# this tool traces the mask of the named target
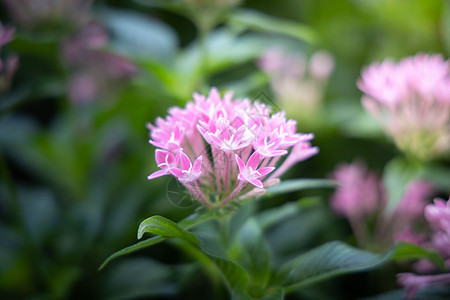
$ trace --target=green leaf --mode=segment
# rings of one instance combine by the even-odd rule
[[[243,268],[225,257],[221,252],[216,250],[217,243],[216,239],[211,240],[203,236],[198,237],[194,234],[186,231],[183,227],[187,228],[210,219],[209,215],[205,214],[193,220],[188,219],[177,224],[170,220],[161,216],[152,216],[141,223],[138,232],[138,237],[142,237],[145,232],[160,235],[153,238],[126,248],[114,254],[107,259],[100,268],[101,269],[111,260],[118,257],[155,244],[160,242],[169,237],[178,239],[184,241],[195,249],[199,250],[211,260],[222,273],[227,283],[232,289],[237,288],[244,289],[248,281],[248,274]]]
[[[146,219],[140,225],[138,231],[138,239],[142,238],[144,233],[149,233],[163,237],[173,237],[182,239],[189,242],[193,244],[197,244],[197,239],[195,235],[191,233],[186,232],[184,229],[174,222],[168,219],[161,216],[156,215]]]
[[[151,18],[147,15],[135,12],[131,10],[123,10],[107,9],[105,8],[99,11],[99,15],[102,19],[103,23],[112,33],[113,38],[110,47],[116,52],[124,54],[128,57],[137,57],[159,61],[169,62],[172,60],[178,45],[175,31],[171,27],[156,19]]]
[[[107,258],[100,267],[99,270],[103,269],[110,261],[117,258],[140,250],[154,245],[164,241],[167,237],[160,236],[156,236],[140,242],[120,250],[114,253]],[[187,229],[204,222],[213,218],[213,216],[206,214],[194,214],[179,222],[178,226],[182,228]],[[141,223],[140,229],[143,226],[142,223],[145,223],[148,219]]]
[[[445,0],[444,2],[443,0],[443,5],[441,21],[441,26],[443,41],[445,45],[447,52],[447,54],[450,53],[450,2],[449,0]]]
[[[285,220],[290,217],[298,213],[300,209],[300,204],[297,202],[288,202],[281,206],[269,209],[262,212],[258,214],[256,218],[258,223],[261,228],[266,229],[270,228],[272,226],[277,223],[281,220]]]
[[[328,188],[332,188],[336,187],[336,183],[334,181],[326,179],[295,179],[291,180],[287,180],[267,189],[265,195],[271,195],[281,194],[298,191],[306,189]]]
[[[377,267],[391,260],[401,260],[415,258],[421,258],[428,259],[437,264],[438,266],[443,267],[443,262],[439,255],[433,251],[425,250],[415,245],[404,243],[398,243],[392,247],[389,251],[384,254],[376,254],[349,246],[341,242],[334,241],[311,250],[284,264],[274,278],[275,284],[280,285],[289,289],[297,289],[313,283],[339,275],[354,272],[366,271]]]
[[[250,296],[246,293],[240,290],[237,290],[233,291],[232,296],[232,300],[283,300],[284,298],[284,292],[282,288],[278,287],[272,287],[274,288],[267,289],[261,297],[254,297]]]
[[[239,232],[237,238],[237,244],[239,248],[238,259],[241,263],[249,272],[251,281],[250,285],[257,289],[261,289],[265,287],[268,281],[270,274],[270,269],[271,255],[269,247],[265,239],[261,228],[258,223],[254,218],[250,218],[244,225]]]
[[[391,250],[391,259],[397,261],[401,260],[418,259],[426,259],[432,263],[440,269],[444,271],[445,269],[445,263],[437,252],[423,248],[417,245],[403,242],[398,242]]]
[[[318,37],[316,33],[313,29],[305,25],[293,21],[289,21],[273,17],[253,10],[245,9],[240,9],[231,14],[229,19],[229,23],[234,26],[246,29],[251,29],[271,33],[282,34],[293,37],[311,44],[316,44],[318,41]]]

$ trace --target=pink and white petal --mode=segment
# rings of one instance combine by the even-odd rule
[[[217,137],[216,135],[209,133],[208,136],[209,138],[216,146],[221,147],[223,143],[223,140]]]
[[[271,151],[269,157],[273,157],[286,155],[289,152],[286,150],[273,150],[275,151]]]
[[[253,180],[248,180],[248,182],[249,182],[257,187],[262,188],[263,188],[263,185],[261,181],[257,179],[251,179]]]
[[[184,176],[183,170],[182,170],[178,168],[173,168],[168,171],[173,175],[178,178],[183,178]]]
[[[193,173],[201,173],[202,161],[202,156],[198,157],[195,161],[193,165]]]
[[[260,174],[259,176],[261,177],[266,175],[271,172],[276,168],[273,167],[266,167],[259,169],[256,171]]]
[[[163,163],[166,163],[166,159],[169,152],[164,150],[158,149],[156,149],[155,154],[155,160],[158,166],[159,165]]]
[[[170,173],[166,170],[159,170],[151,174],[147,177],[148,180],[152,180],[152,179],[167,175]]]
[[[216,89],[218,88],[213,87],[213,89],[212,87],[208,96],[209,100],[215,103],[219,103],[221,100],[221,98],[218,90]]]
[[[189,158],[184,152],[180,152],[181,164],[182,169],[185,170],[189,170],[192,166],[191,162]]]
[[[257,152],[254,152],[250,157],[247,162],[246,167],[249,168],[253,168],[251,169],[256,170],[259,164],[261,155]]]
[[[235,158],[238,165],[239,171],[242,172],[245,170],[245,166],[244,163],[240,157],[236,154],[235,153]],[[241,175],[240,173],[239,175]],[[243,180],[242,178],[241,180]]]

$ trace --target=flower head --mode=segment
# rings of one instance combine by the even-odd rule
[[[409,299],[413,298],[418,291],[426,287],[433,286],[442,286],[450,284],[450,274],[425,275],[418,275],[411,273],[401,273],[397,275],[397,280],[399,284],[405,288],[405,296]]]
[[[271,48],[264,53],[259,61],[259,67],[269,76],[271,86],[276,98],[283,105],[289,108],[289,113],[304,120],[310,120],[314,118],[320,106],[325,86],[334,67],[334,61],[330,54],[324,51],[319,51],[313,54],[308,61],[302,53],[289,53],[277,48]]]
[[[448,60],[444,60],[441,55],[431,55],[419,54],[412,57],[408,57],[397,63],[390,60],[373,64],[363,71],[358,86],[365,94],[362,98],[363,106],[380,124],[387,133],[392,137],[399,149],[419,159],[426,160],[441,156],[448,155],[450,148],[450,65]]]
[[[357,161],[350,164],[342,164],[337,167],[332,176],[337,181],[339,185],[331,200],[331,205],[334,211],[339,214],[345,216],[350,219],[363,219],[375,215],[377,211],[381,211],[385,205],[385,195],[381,181],[373,172],[369,172],[366,166],[361,161]]]
[[[414,230],[416,225],[423,219],[423,212],[428,200],[435,191],[429,182],[418,180],[414,180],[408,183],[401,198],[392,210],[388,210],[386,205],[388,200],[386,196],[385,189],[381,179],[372,172],[361,162],[357,161],[350,164],[340,164],[331,176],[337,181],[338,186],[330,202],[331,207],[337,214],[345,216],[349,221],[358,242],[361,246],[375,245],[382,250],[389,247],[397,240],[417,243],[424,240],[424,236]],[[371,229],[371,221],[375,222],[375,230]]]
[[[108,42],[109,38],[105,29],[97,24],[93,23],[83,27],[80,31],[65,42],[62,47],[62,52],[64,60],[73,71],[69,80],[69,97],[74,103],[79,104],[88,103],[101,96],[108,95],[114,87],[120,86],[120,83],[128,79],[137,73],[137,67],[131,62],[123,57],[117,55],[104,50]]]
[[[313,134],[296,133],[296,121],[287,120],[283,112],[270,115],[270,108],[258,102],[252,102],[247,99],[241,100],[233,100],[233,94],[227,93],[222,98],[217,89],[212,88],[208,96],[193,94],[194,101],[187,103],[186,108],[174,107],[170,109],[167,118],[157,118],[154,124],[149,124],[150,134],[150,143],[158,148],[155,155],[156,161],[161,170],[151,173],[149,180],[164,175],[174,175],[201,202],[207,206],[224,205],[228,202],[244,195],[260,194],[268,184],[274,185],[283,173],[294,164],[316,154],[319,150],[309,144]],[[283,156],[287,156],[280,167],[272,173]]]
[[[45,30],[52,29],[74,29],[83,25],[89,20],[89,13],[93,0],[60,0],[56,1],[52,0],[42,0],[38,1],[34,0],[3,0],[4,3],[14,21],[22,27],[30,30],[34,30],[38,31],[43,29]]]
[[[425,207],[425,217],[429,224],[432,230],[431,237],[429,241],[424,243],[423,245],[428,248],[432,249],[436,251],[443,257],[446,262],[448,268],[450,268],[450,198],[448,202],[439,198],[434,199],[434,204],[430,204]]]
[[[17,69],[19,64],[19,60],[18,56],[14,54],[10,54],[3,59],[0,56],[0,94],[7,90],[11,84],[12,78]],[[2,47],[12,41],[15,29],[9,26],[3,26],[0,21],[0,52],[1,54]]]

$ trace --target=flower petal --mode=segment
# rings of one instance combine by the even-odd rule
[[[166,170],[159,170],[151,174],[147,177],[148,180],[152,180],[152,179],[160,177],[166,175],[167,175],[170,173]]]
[[[235,153],[235,158],[238,165],[239,170],[241,173],[245,170],[245,166],[244,163],[240,157],[236,154]]]
[[[259,169],[256,171],[260,174],[259,177],[260,177],[264,176],[271,172],[276,168],[273,167],[266,167]]]
[[[184,152],[180,152],[181,164],[182,170],[188,171],[192,166],[191,162],[189,158]]]
[[[258,152],[254,152],[250,157],[247,162],[246,167],[249,168],[253,168],[251,169],[256,170],[259,164],[260,160],[260,154]]]
[[[248,181],[249,182],[257,187],[262,188],[263,188],[263,185],[261,181],[257,179],[253,179]]]

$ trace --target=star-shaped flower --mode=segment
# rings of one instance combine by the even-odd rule
[[[239,169],[238,180],[246,181],[256,186],[256,187],[263,188],[262,182],[258,178],[262,177],[274,170],[274,167],[264,167],[257,170],[260,160],[261,156],[258,152],[254,152],[249,158],[245,165],[241,158],[235,153],[235,158]]]

